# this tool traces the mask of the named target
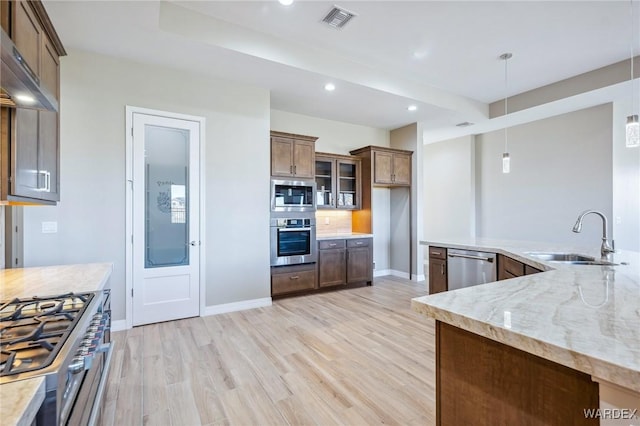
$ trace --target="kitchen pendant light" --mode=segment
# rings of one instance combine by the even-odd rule
[[[502,157],[502,172],[506,174],[510,172],[510,156],[508,148],[508,128],[507,124],[508,104],[508,71],[507,64],[509,59],[513,56],[512,53],[503,53],[499,58],[504,61],[505,67],[505,94],[504,103],[505,111],[504,115],[505,119],[504,136],[505,145],[504,150]]]
[[[640,146],[640,125],[637,114],[633,114],[635,110],[634,81],[634,25],[633,0],[630,0],[631,28],[630,61],[630,72],[631,94],[631,100],[632,114],[628,116],[626,124],[626,147],[633,148]]]

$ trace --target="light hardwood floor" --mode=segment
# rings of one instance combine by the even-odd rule
[[[435,424],[435,402],[434,321],[410,310],[410,298],[426,294],[425,284],[389,277],[375,278],[373,286],[273,301],[274,306],[233,313],[155,324],[111,334],[116,345],[107,386],[102,424],[106,426],[151,425],[369,425],[375,424],[428,425]]]

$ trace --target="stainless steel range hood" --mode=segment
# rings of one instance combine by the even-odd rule
[[[0,54],[2,62],[0,74],[1,80],[0,89],[0,106],[7,106],[15,108],[22,108],[37,109],[53,111],[58,111],[58,102],[54,96],[43,86],[38,78],[19,52],[10,38],[4,30],[0,29],[0,36],[1,40],[0,50]]]

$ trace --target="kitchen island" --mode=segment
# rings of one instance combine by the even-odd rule
[[[412,309],[436,320],[437,411],[439,424],[461,424],[472,419],[474,424],[498,424],[506,420],[535,424],[543,417],[557,422],[561,417],[566,424],[597,424],[597,419],[588,419],[583,409],[596,409],[609,394],[615,394],[614,399],[636,407],[616,405],[622,409],[638,408],[640,400],[640,253],[616,253],[613,262],[629,264],[614,266],[575,265],[542,262],[526,253],[539,251],[595,254],[580,248],[552,247],[543,244],[479,239],[470,240],[420,242],[425,245],[483,251],[505,255],[545,272],[412,299]],[[552,395],[557,390],[555,405],[540,395]]]
[[[93,292],[103,290],[107,284],[113,268],[112,263],[97,263],[93,264],[68,265],[9,269],[0,270],[0,302],[6,302],[16,298],[27,298],[35,296],[47,296],[71,292]],[[36,377],[0,384],[0,418],[3,426],[20,425],[27,425],[31,424],[45,397],[45,376]]]

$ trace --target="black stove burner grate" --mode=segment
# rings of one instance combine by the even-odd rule
[[[47,297],[36,297],[28,299],[15,299],[0,305],[0,377],[38,370],[51,365],[65,342],[86,309],[94,295],[90,293],[84,294],[69,294]]]

